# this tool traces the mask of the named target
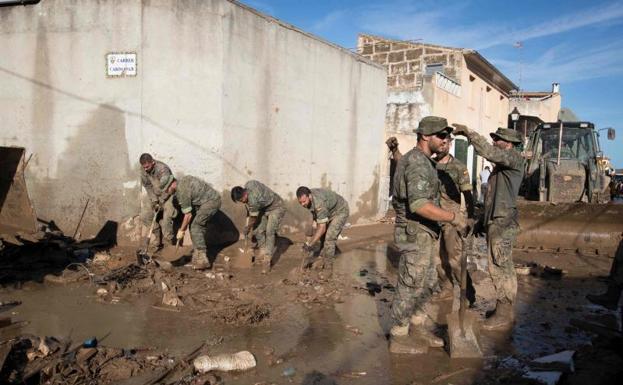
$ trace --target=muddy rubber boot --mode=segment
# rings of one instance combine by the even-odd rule
[[[493,314],[483,322],[482,329],[491,331],[492,330],[504,330],[512,328],[514,321],[514,313],[513,304],[506,302],[497,302],[496,308]]]
[[[207,256],[206,250],[202,250],[196,249],[193,251],[192,260],[192,268],[195,270],[203,270],[208,269],[212,266],[211,265]]]
[[[598,295],[589,294],[585,296],[589,301],[593,303],[604,307],[610,310],[616,310],[620,297],[622,288],[616,285],[610,284],[607,289],[605,293]]]
[[[409,333],[409,324],[405,325],[394,325],[390,330],[390,337],[403,337],[408,335]]]
[[[261,272],[262,274],[266,274],[270,272],[271,270],[272,256],[270,255],[264,254],[262,257],[262,267]]]

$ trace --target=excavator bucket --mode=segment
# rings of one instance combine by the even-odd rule
[[[24,159],[25,149],[18,147],[0,147],[0,241],[8,243],[21,245],[19,238],[28,234],[33,234],[36,230],[36,216],[31,202],[29,197],[24,175],[25,163]]]
[[[559,203],[523,201],[518,201],[518,207],[521,231],[517,240],[517,248],[532,248],[544,250],[577,252],[595,255],[613,257],[620,242],[623,231],[623,205],[614,203],[604,204],[599,204],[579,202],[575,203]]]

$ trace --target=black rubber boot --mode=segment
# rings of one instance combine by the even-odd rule
[[[622,288],[619,286],[611,284],[605,293],[598,295],[588,294],[586,297],[589,301],[593,303],[604,307],[611,310],[616,310],[620,297]]]

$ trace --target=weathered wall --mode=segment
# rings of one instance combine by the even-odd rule
[[[251,178],[261,180],[291,201],[297,185],[330,186],[350,201],[354,219],[375,217],[378,210],[378,182],[382,148],[386,77],[382,68],[346,51],[231,1],[170,0],[54,0],[33,6],[0,8],[0,113],[3,118],[0,145],[24,145],[33,155],[26,174],[38,216],[56,221],[64,231],[72,232],[87,199],[91,199],[84,225],[85,233],[92,233],[106,220],[123,221],[139,212],[138,156],[145,151],[168,163],[177,175],[192,174],[203,178],[222,192]],[[138,76],[112,79],[105,76],[105,55],[110,52],[137,52]],[[232,208],[228,194],[223,197],[225,212],[238,219],[243,209]],[[292,204],[292,218],[304,218],[304,212]]]
[[[509,107],[510,109],[517,108],[521,115],[537,117],[544,122],[554,122],[558,120],[558,114],[561,108],[561,95],[558,93],[542,93],[539,95],[536,93],[524,95],[520,93],[511,99]]]

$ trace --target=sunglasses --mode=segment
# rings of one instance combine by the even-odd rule
[[[449,132],[445,131],[443,132],[441,132],[434,134],[437,138],[444,140],[444,139],[453,140],[453,138]]]

